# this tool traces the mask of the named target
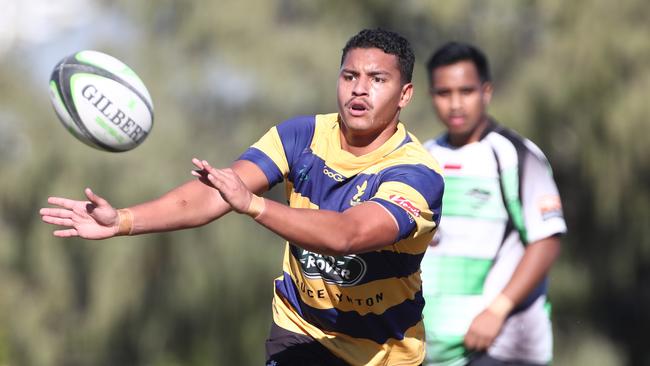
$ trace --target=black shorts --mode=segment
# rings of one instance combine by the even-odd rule
[[[314,339],[308,336],[288,331],[272,323],[269,337],[266,341],[266,366],[350,366],[346,362],[337,357],[326,348]]]

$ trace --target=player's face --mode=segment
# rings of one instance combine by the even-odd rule
[[[487,123],[486,108],[491,98],[492,87],[490,82],[482,83],[475,65],[470,61],[462,61],[434,69],[432,75],[432,87],[431,91],[432,103],[439,118],[446,127],[452,144],[457,145],[478,141]]]
[[[393,128],[398,120],[400,110],[409,103],[412,93],[412,83],[402,85],[397,56],[388,54],[377,48],[356,48],[348,51],[340,70],[337,86],[338,102],[339,111],[346,131],[355,135],[376,136],[388,128]]]

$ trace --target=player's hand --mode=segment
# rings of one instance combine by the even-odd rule
[[[505,320],[505,316],[498,315],[488,309],[486,309],[474,318],[464,338],[464,343],[466,348],[472,350],[483,351],[490,347],[500,332]]]
[[[221,169],[216,169],[210,166],[207,161],[194,158],[192,162],[199,170],[192,170],[192,175],[198,177],[202,182],[211,186],[217,189],[222,197],[231,207],[235,211],[239,213],[247,213],[250,206],[253,195],[240,178],[231,168]]]
[[[53,234],[58,237],[72,237],[77,236],[88,239],[103,239],[115,236],[119,228],[117,211],[103,198],[95,194],[87,187],[84,192],[89,201],[80,201],[57,197],[48,197],[48,203],[59,207],[55,208],[42,208],[39,212],[44,222],[51,224],[67,227],[67,229],[55,230]]]

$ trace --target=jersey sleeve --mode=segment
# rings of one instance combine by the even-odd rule
[[[444,183],[441,175],[434,170],[424,165],[417,164],[393,167],[383,175],[379,188],[371,200],[382,205],[395,219],[399,228],[398,241],[411,236],[415,237],[432,231],[438,226],[440,219]]]
[[[524,220],[529,244],[553,235],[566,233],[567,229],[563,214],[560,196],[552,174],[551,166],[539,149],[528,142],[527,144],[531,151],[525,157],[522,174],[521,189]]]
[[[238,160],[247,160],[252,162],[258,166],[264,173],[268,179],[269,187],[271,187],[278,183],[282,182],[289,172],[294,160],[300,153],[304,149],[308,147],[312,140],[315,127],[315,116],[305,116],[291,119],[273,127],[254,144],[250,147],[240,156]]]

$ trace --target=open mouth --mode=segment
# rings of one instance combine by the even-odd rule
[[[353,116],[358,116],[362,115],[367,112],[369,108],[368,108],[367,104],[364,103],[359,101],[356,101],[348,103],[348,108],[350,112]]]

